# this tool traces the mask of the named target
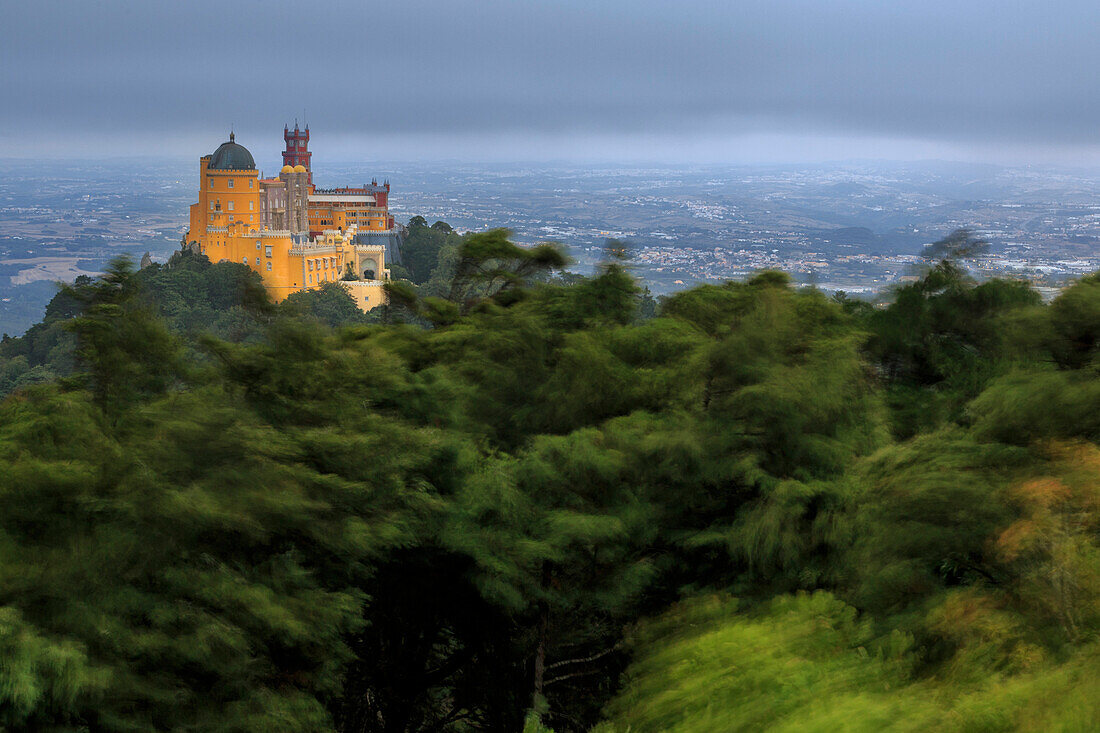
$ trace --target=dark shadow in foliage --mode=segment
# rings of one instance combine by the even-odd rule
[[[519,731],[530,692],[524,652],[517,642],[517,630],[508,617],[483,599],[467,578],[469,560],[424,548],[397,553],[372,577],[368,624],[349,641],[356,660],[348,669],[341,695],[332,712],[340,733],[394,733],[462,730]]]

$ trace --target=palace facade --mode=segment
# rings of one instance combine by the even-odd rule
[[[385,302],[383,283],[388,279],[387,254],[399,256],[399,232],[388,210],[389,183],[326,189],[314,187],[310,165],[309,130],[284,128],[283,166],[277,178],[265,178],[257,171],[252,154],[235,140],[234,134],[213,153],[199,159],[199,201],[190,207],[190,227],[184,238],[184,245],[202,253],[215,262],[241,262],[258,272],[273,300],[280,301],[293,292],[320,287],[327,282],[339,281],[364,312]]]

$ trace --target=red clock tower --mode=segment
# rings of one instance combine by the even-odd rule
[[[304,130],[300,130],[296,121],[295,127],[292,132],[288,126],[284,125],[284,138],[286,145],[286,149],[282,154],[284,166],[288,165],[292,167],[299,165],[303,166],[308,174],[307,181],[312,186],[312,177],[310,160],[312,154],[308,150],[308,143],[310,135],[308,124]]]

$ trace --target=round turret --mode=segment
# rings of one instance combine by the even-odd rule
[[[252,154],[243,146],[235,143],[235,135],[231,132],[229,141],[219,146],[212,156],[207,168],[209,170],[255,170],[255,164]]]
[[[305,173],[307,172],[306,168],[302,165],[298,165],[294,166],[293,171],[297,173]]]
[[[281,170],[280,172],[283,174],[292,173],[294,169],[293,168],[292,166],[288,165],[284,165]]]

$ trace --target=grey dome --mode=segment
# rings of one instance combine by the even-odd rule
[[[230,140],[219,146],[212,156],[207,168],[211,170],[255,170],[255,164],[252,154],[243,146],[235,143],[235,136],[231,132]]]

